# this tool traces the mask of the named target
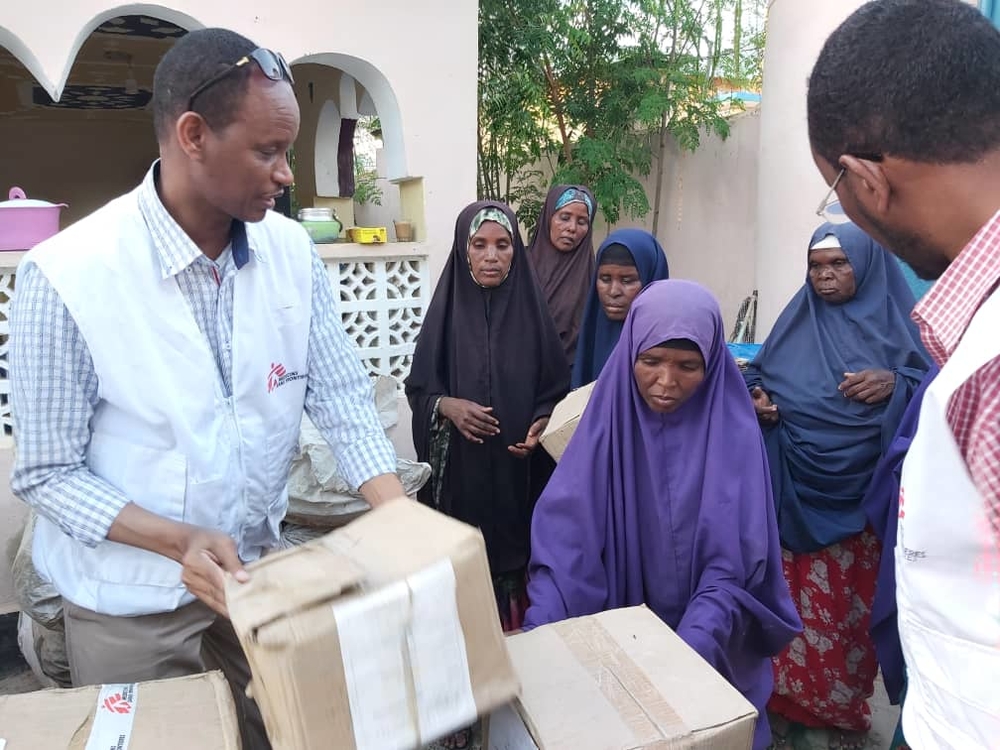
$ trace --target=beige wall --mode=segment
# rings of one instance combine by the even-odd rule
[[[129,14],[153,15],[189,29],[207,26],[227,26],[283,53],[290,61],[322,63],[349,72],[373,100],[385,127],[387,175],[390,179],[422,178],[424,215],[418,238],[429,243],[432,279],[438,276],[449,248],[456,211],[475,198],[476,139],[477,3],[428,0],[417,5],[405,0],[373,0],[361,3],[338,0],[294,0],[278,5],[260,0],[170,0],[169,7],[147,4],[122,5],[106,0],[52,0],[43,13],[27,3],[0,2],[0,44],[14,54],[54,98],[58,98],[78,50],[95,27],[109,18]],[[116,150],[120,142],[108,137],[86,142],[77,154]],[[131,160],[147,155],[137,145],[142,138],[130,135],[125,142]],[[0,165],[16,151],[9,145],[25,139],[0,140]],[[75,142],[80,138],[49,133],[53,150],[62,153],[60,141]],[[73,193],[73,211],[89,201]],[[27,178],[15,173],[16,180],[30,184],[30,171]],[[95,170],[93,180],[100,185],[102,170]],[[424,43],[444,39],[447,43]]]
[[[805,249],[811,234],[821,222],[816,209],[827,187],[812,161],[808,140],[806,113],[807,79],[826,39],[838,25],[863,4],[862,0],[773,0],[769,7],[761,114],[760,163],[758,186],[756,265],[760,296],[758,312],[758,341],[768,332],[786,303],[803,282],[805,274]]]
[[[812,233],[821,222],[815,211],[827,187],[812,161],[808,140],[806,117],[807,78],[826,38],[849,14],[862,4],[861,0],[838,0],[831,2],[792,0],[774,0],[769,10],[764,68],[764,85],[762,97],[757,219],[758,223],[756,264],[759,294],[757,340],[763,339],[786,303],[803,282],[805,269],[805,247]]]
[[[755,216],[757,208],[757,182],[760,123],[759,111],[755,110],[732,117],[730,136],[725,140],[715,135],[703,136],[702,144],[695,152],[683,152],[671,141],[663,176],[664,181],[658,237],[666,252],[672,277],[695,280],[709,288],[719,298],[727,335],[734,324],[740,304],[755,289]],[[620,222],[617,227],[636,226],[651,230],[653,211],[641,222]],[[643,180],[652,204],[655,195],[654,174]],[[601,223],[595,228],[597,243],[607,235],[607,227]]]
[[[116,196],[134,187],[142,178],[157,153],[150,122],[123,120],[110,115],[86,119],[78,113],[76,117],[57,117],[27,124],[20,120],[0,118],[0,191],[4,191],[0,200],[7,200],[6,189],[13,184],[22,187],[29,197],[69,204],[61,216],[63,226],[86,215]]]

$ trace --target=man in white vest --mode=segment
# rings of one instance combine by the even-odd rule
[[[1000,33],[971,4],[955,0],[882,0],[863,5],[829,37],[810,76],[808,96],[809,135],[815,162],[831,190],[824,205],[836,196],[849,217],[926,279],[939,279],[913,311],[926,347],[942,370],[924,395],[917,431],[903,467],[897,545],[895,551],[899,624],[908,677],[902,727],[913,748],[995,748],[1000,746],[1000,461],[1000,199]]]
[[[269,209],[293,180],[285,154],[296,138],[300,120],[289,67],[281,57],[228,30],[209,29],[188,33],[163,57],[154,77],[153,113],[160,154],[141,185],[28,252],[19,268],[11,315],[10,370],[17,456],[11,486],[37,512],[34,563],[64,597],[68,655],[74,684],[133,682],[222,668],[234,689],[246,748],[268,748],[258,710],[245,695],[248,666],[226,615],[224,576],[247,580],[243,566],[276,545],[287,504],[287,478],[304,409],[333,447],[342,472],[373,505],[405,494],[395,475],[396,456],[379,423],[366,374],[341,325],[329,276],[303,228]]]

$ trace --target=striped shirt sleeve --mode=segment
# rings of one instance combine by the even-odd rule
[[[340,473],[351,486],[358,487],[376,476],[396,472],[396,453],[380,423],[372,392],[371,381],[362,364],[356,348],[345,332],[337,308],[333,288],[325,265],[313,247],[312,254],[312,308],[308,348],[308,376],[305,403],[305,411],[331,447],[337,459]]]
[[[129,501],[115,488],[91,473],[84,461],[90,438],[90,421],[98,400],[98,381],[89,350],[72,316],[44,274],[30,261],[19,269],[10,314],[9,367],[16,458],[11,480],[12,490],[39,514],[59,526],[68,535],[90,547],[105,539],[114,520]]]

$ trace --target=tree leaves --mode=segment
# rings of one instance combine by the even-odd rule
[[[758,82],[764,31],[742,26],[748,15],[761,21],[763,0],[746,0],[757,15],[745,11],[744,0],[479,0],[479,195],[518,205],[521,220],[532,228],[548,185],[556,182],[584,183],[592,188],[606,220],[613,224],[625,215],[635,219],[647,215],[651,204],[639,179],[650,174],[655,154],[649,144],[663,141],[649,136],[663,129],[684,149],[697,149],[703,132],[729,133],[723,110],[729,104],[717,96],[719,75],[736,86]],[[721,49],[728,23],[738,29],[729,35],[737,49]]]

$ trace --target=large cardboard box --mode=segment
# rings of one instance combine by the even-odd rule
[[[507,640],[522,687],[521,697],[511,706],[494,713],[488,721],[487,750],[639,750],[645,748],[747,750],[752,747],[757,710],[646,607],[636,607],[616,610],[545,626]]]
[[[577,427],[593,391],[596,381],[571,392],[560,402],[554,408],[548,424],[540,439],[543,448],[558,462]]]
[[[0,746],[8,750],[174,750],[239,750],[241,744],[230,686],[219,671],[199,675],[125,685],[92,686],[66,690],[46,690],[29,693],[0,696]]]
[[[252,672],[251,690],[261,709],[274,750],[412,749],[451,733],[514,698],[519,688],[503,639],[482,535],[476,530],[410,500],[395,500],[318,540],[265,558],[250,567],[250,581],[242,585],[231,582],[227,590],[231,618],[249,659]]]

